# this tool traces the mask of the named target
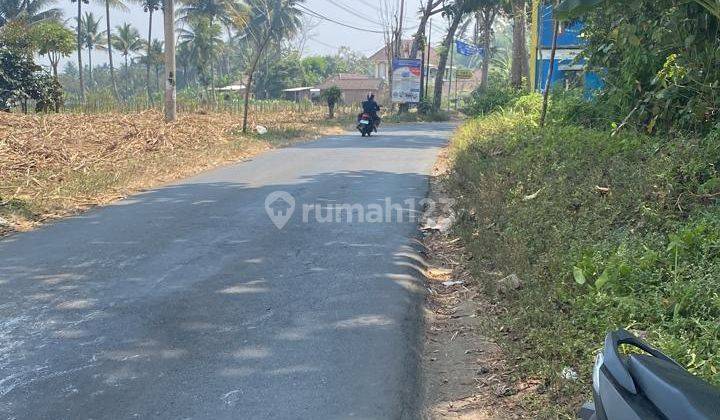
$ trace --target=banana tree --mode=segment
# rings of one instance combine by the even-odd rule
[[[568,20],[579,16],[589,11],[605,2],[607,0],[563,0],[556,9],[557,18],[560,20]],[[706,9],[711,14],[720,20],[720,0],[692,0]]]

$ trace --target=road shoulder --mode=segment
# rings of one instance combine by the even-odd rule
[[[453,235],[451,226],[454,219],[449,197],[443,185],[449,170],[448,150],[444,149],[434,167],[430,182],[429,195],[432,203],[448,203],[427,208],[422,221],[424,253],[428,263],[426,273],[428,293],[424,304],[424,344],[422,358],[422,379],[424,390],[424,403],[423,418],[430,419],[513,419],[531,418],[526,409],[522,407],[523,395],[536,389],[537,382],[520,383],[512,380],[512,367],[508,364],[500,347],[483,332],[492,325],[493,312],[501,309],[491,303],[480,282],[473,278],[466,268],[470,261],[459,238]]]

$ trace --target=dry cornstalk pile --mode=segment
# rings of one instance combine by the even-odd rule
[[[163,180],[173,177],[175,168],[179,177],[223,160],[242,158],[272,147],[260,138],[240,136],[243,118],[237,114],[223,113],[181,115],[176,123],[164,124],[158,111],[147,111],[136,114],[121,114],[117,113],[78,115],[62,114],[40,115],[25,115],[0,113],[0,215],[13,220],[13,214],[8,214],[9,204],[20,199],[32,208],[38,219],[75,211],[62,199],[87,206],[107,202],[108,191],[85,190],[80,193],[63,191],[64,184],[88,174],[100,172],[126,176],[131,160],[136,166],[165,157],[183,156],[183,162],[170,161],[170,165],[177,164],[185,167],[164,169]],[[266,113],[251,117],[248,126],[251,129],[260,123],[272,131],[309,129],[311,122],[321,120],[322,110],[301,113],[289,111]],[[147,187],[150,179],[143,183],[134,182],[130,185],[113,185],[115,197],[131,188]],[[201,154],[210,160],[194,162],[190,159]],[[144,176],[160,175],[150,169],[144,169]],[[229,154],[230,144],[243,143]],[[212,157],[214,148],[219,151]],[[194,168],[186,167],[192,163]]]

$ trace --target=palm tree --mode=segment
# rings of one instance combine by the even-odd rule
[[[126,74],[127,75],[129,64],[129,56],[134,53],[140,50],[143,44],[140,37],[138,30],[127,23],[116,27],[116,31],[112,38],[113,47],[124,57]]]
[[[146,44],[147,50],[147,56],[150,56],[150,50],[152,43],[152,29],[153,13],[159,10],[162,2],[162,0],[139,0],[140,5],[142,6],[144,11],[149,13],[149,22],[148,35]],[[153,100],[152,97],[150,81],[150,64],[148,61],[146,64],[146,84],[148,99],[152,105]]]
[[[189,45],[185,43],[181,43],[177,45],[177,53],[176,51],[177,62],[180,67],[182,71],[183,79],[182,77],[183,84],[181,87],[179,76],[178,79],[178,88],[183,87],[189,86],[190,82],[189,73],[188,69],[192,59],[192,53]]]
[[[186,49],[196,67],[197,73],[200,77],[202,83],[206,86],[209,84],[214,86],[214,74],[213,63],[223,42],[222,37],[222,29],[220,25],[216,23],[212,23],[208,17],[201,16],[193,18],[188,21],[188,27],[180,30],[180,49]]]
[[[57,8],[49,8],[50,5],[54,4],[56,0],[0,0],[0,27],[1,27],[12,21],[18,20],[22,20],[31,25],[45,20],[54,19],[60,19],[62,16],[62,11]]]
[[[82,35],[82,40],[83,46],[88,50],[89,80],[90,84],[93,84],[93,73],[92,55],[93,49],[97,46],[100,39],[99,25],[101,20],[99,17],[97,20],[92,12],[85,12],[85,14],[80,21],[79,24],[80,31]]]
[[[146,54],[142,59],[143,63],[148,64],[155,69],[155,79],[156,91],[160,91],[160,68],[164,63],[164,51],[163,42],[158,40],[159,39],[154,39],[151,44],[150,48],[148,49],[150,53],[149,55]]]
[[[253,75],[260,59],[271,41],[280,43],[283,39],[294,36],[301,24],[301,18],[302,12],[298,9],[297,5],[305,0],[248,0],[249,8],[245,29],[247,35],[254,45],[254,56],[248,69],[245,93],[243,119],[243,133],[247,133],[247,118],[250,92],[252,87]]]
[[[82,56],[82,46],[83,42],[81,32],[81,24],[76,25],[77,39],[77,54],[79,81],[80,97],[80,101],[83,102],[85,101],[85,94],[83,73]],[[76,21],[77,23],[81,22],[82,18],[82,3],[88,4],[90,0],[71,0],[71,3],[77,3],[77,12]]]
[[[181,21],[187,22],[191,19],[199,17],[208,17],[212,23],[218,21],[227,27],[232,26],[234,22],[243,17],[247,11],[245,5],[240,0],[185,0],[178,12]]]
[[[114,69],[112,47],[111,21],[110,16],[110,9],[112,8],[123,11],[127,11],[128,9],[127,5],[121,0],[97,0],[103,2],[105,7],[106,31],[106,48],[108,53],[110,74],[113,91],[117,100],[120,100],[119,94],[116,81]]]

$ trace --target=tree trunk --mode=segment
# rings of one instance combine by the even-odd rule
[[[440,55],[438,65],[438,69],[436,77],[434,89],[433,108],[434,111],[439,111],[441,107],[445,73],[448,57],[452,48],[452,42],[455,34],[462,20],[462,14],[459,13],[454,16],[447,33],[443,42],[443,49]]]
[[[243,120],[243,124],[242,131],[245,135],[247,132],[247,122],[249,102],[250,91],[251,91],[253,75],[255,71],[262,54],[270,39],[269,33],[259,46],[259,47],[255,57],[253,60],[248,76],[247,83],[245,89],[244,101]]]
[[[525,14],[525,0],[513,0],[512,4],[513,14],[513,49],[511,71],[511,85],[518,89],[523,89],[523,78],[529,76],[529,70],[528,57],[526,43],[526,32],[525,27],[526,23]]]
[[[164,110],[165,122],[167,123],[176,121],[177,117],[176,82],[176,49],[175,44],[176,40],[175,29],[175,11],[174,0],[165,0],[163,3],[163,33],[165,49],[164,54],[165,90],[164,91]]]
[[[60,54],[56,52],[48,52],[47,56],[49,61],[51,65],[53,77],[56,82],[58,82],[57,69],[58,64],[59,66]]]
[[[548,100],[552,84],[552,80],[554,72],[555,59],[557,48],[557,41],[559,30],[559,21],[555,18],[553,36],[553,40],[550,58],[550,65],[545,85],[545,89],[543,93],[543,102],[541,114],[540,125],[542,127],[544,127],[545,123],[548,105]]]
[[[94,83],[93,82],[93,76],[92,57],[92,48],[88,46],[88,59],[89,71],[88,75],[89,77],[89,86],[92,87]]]
[[[116,81],[113,62],[113,58],[111,40],[110,5],[110,0],[105,0],[106,23],[107,43],[107,47],[109,62],[109,68],[111,80],[113,91],[117,101],[121,100],[120,99]]]
[[[418,28],[414,36],[410,51],[410,58],[417,58],[417,55],[420,49],[421,43],[420,41],[424,38],[427,23],[432,13],[433,5],[434,0],[427,0],[427,4],[423,10],[420,19]]]
[[[334,118],[334,112],[335,104],[331,102],[328,102],[329,118],[332,119]]]
[[[482,65],[481,83],[480,85],[481,89],[487,88],[489,75],[489,68],[491,56],[493,24],[497,15],[498,9],[494,7],[490,7],[477,14],[481,21],[483,35],[482,40],[484,55]]]
[[[149,20],[148,39],[147,43],[146,64],[146,83],[148,99],[150,104],[152,105],[153,101],[150,80],[151,67],[150,64],[151,44],[152,38],[152,26],[153,10],[151,7],[149,10]]]
[[[160,92],[160,67],[157,65],[155,65],[156,86],[156,91]]]
[[[83,74],[82,55],[82,43],[81,30],[82,6],[82,0],[77,0],[77,55],[78,61],[79,79],[80,99],[81,103],[85,103],[84,80]]]

